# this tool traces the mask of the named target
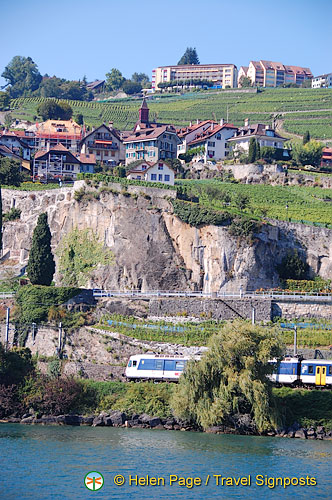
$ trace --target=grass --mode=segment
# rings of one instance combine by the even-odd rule
[[[292,425],[296,420],[302,427],[309,427],[312,425],[323,425],[332,430],[332,391],[328,391],[299,389],[293,389],[286,387],[281,388],[274,388],[273,392],[276,404],[286,425]]]
[[[245,118],[249,117],[252,123],[259,121],[268,123],[276,116],[285,119],[285,129],[294,133],[303,133],[303,128],[308,129],[312,137],[322,139],[332,138],[332,124],[326,123],[332,111],[332,94],[330,89],[265,89],[257,93],[245,93],[236,91],[228,92],[202,92],[182,95],[176,94],[155,96],[149,103],[150,117],[162,123],[172,123],[179,126],[187,125],[191,121],[198,119],[212,119],[219,120],[228,116],[228,121],[237,125],[242,125]],[[102,102],[96,102],[68,101],[75,114],[82,113],[86,124],[96,126],[104,122],[113,121],[116,128],[123,129],[131,129],[137,120],[140,100],[126,99],[120,101]],[[11,101],[11,106],[13,118],[24,119],[36,122],[37,108],[43,98],[20,98]],[[308,117],[310,121],[306,124]]]
[[[243,194],[249,197],[249,206],[242,212],[250,216],[263,216],[273,219],[298,221],[303,223],[307,222],[325,225],[332,228],[332,202],[323,201],[329,198],[332,200],[332,189],[323,189],[319,187],[289,186],[277,186],[257,184],[258,185],[230,183],[226,183],[213,179],[208,180],[192,180],[176,181],[176,185],[184,185],[188,187],[193,195],[198,196],[200,204],[215,210],[225,210],[221,195],[226,192],[231,196],[232,200],[226,211],[238,213],[234,203],[236,196]]]

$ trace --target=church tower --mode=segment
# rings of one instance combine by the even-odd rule
[[[146,102],[145,98],[143,98],[143,101],[139,111],[139,120],[140,122],[148,124],[149,122],[149,109]]]

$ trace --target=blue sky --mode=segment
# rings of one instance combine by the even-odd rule
[[[41,73],[72,79],[80,79],[85,74],[88,80],[102,79],[111,68],[116,67],[129,79],[133,72],[146,72],[150,77],[153,67],[177,63],[188,45],[196,47],[201,63],[235,63],[238,67],[248,64],[249,60],[267,59],[288,64],[310,67],[314,75],[332,71],[332,31],[330,27],[332,15],[332,0],[279,0],[275,2],[258,0],[212,0],[208,1],[190,0],[116,0],[60,0],[52,2],[45,0],[18,0],[12,2],[1,0],[1,29],[2,49],[0,53],[0,75],[14,55],[30,56],[37,64]]]

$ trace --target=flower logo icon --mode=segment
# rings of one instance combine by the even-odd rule
[[[92,471],[88,473],[87,473],[84,479],[84,483],[87,488],[92,491],[96,491],[102,488],[104,481],[102,474],[96,471]]]

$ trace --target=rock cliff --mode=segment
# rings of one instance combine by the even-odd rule
[[[3,241],[4,255],[2,266],[17,261],[23,265],[27,262],[33,231],[40,212],[47,212],[52,235],[52,247],[55,252],[62,237],[76,227],[80,229],[90,228],[98,234],[102,242],[114,252],[115,260],[113,266],[101,266],[95,270],[89,281],[88,286],[112,289],[195,289],[208,291],[250,289],[277,286],[279,282],[275,267],[290,248],[297,248],[310,265],[312,274],[318,274],[324,278],[332,278],[332,230],[277,221],[264,225],[251,244],[230,235],[227,227],[205,226],[198,229],[185,224],[173,214],[172,204],[165,197],[174,196],[172,191],[130,186],[127,194],[122,194],[120,185],[115,185],[115,192],[102,192],[99,199],[75,201],[74,192],[81,187],[83,181],[78,181],[74,187],[32,192],[2,189],[4,213],[14,206],[22,210],[20,220],[5,223]],[[56,280],[60,279],[57,273]]]

